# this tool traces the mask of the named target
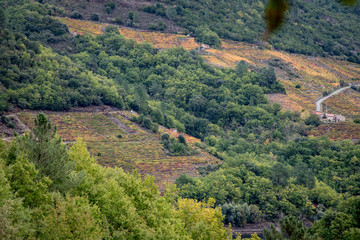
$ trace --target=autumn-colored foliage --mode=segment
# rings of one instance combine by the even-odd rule
[[[128,171],[136,170],[144,176],[148,174],[155,177],[155,181],[161,188],[167,183],[173,183],[178,176],[184,173],[193,176],[199,176],[196,167],[211,164],[216,164],[220,161],[212,156],[204,152],[199,151],[198,155],[190,156],[170,156],[165,154],[163,150],[163,146],[160,142],[160,135],[166,132],[172,136],[177,138],[178,134],[168,129],[161,127],[158,134],[151,133],[129,120],[133,113],[126,111],[118,111],[110,113],[100,112],[46,112],[53,124],[58,126],[58,133],[62,138],[64,142],[70,145],[80,137],[85,141],[91,154],[97,158],[98,162],[102,165],[112,167],[121,167]],[[22,121],[31,128],[33,125],[33,120],[36,114],[35,112],[28,111],[24,111],[17,114]],[[189,146],[194,147],[195,142],[200,142],[200,140],[186,134],[183,134]],[[115,122],[114,118],[120,120]]]
[[[132,39],[140,43],[150,43],[153,47],[161,49],[176,47],[182,47],[188,50],[198,49],[207,62],[217,67],[226,68],[234,68],[242,59],[251,66],[260,67],[267,67],[272,66],[276,68],[277,76],[285,86],[287,97],[282,97],[277,101],[279,97],[273,97],[273,101],[279,102],[285,109],[301,111],[303,109],[310,111],[315,109],[315,103],[316,99],[322,96],[324,92],[328,92],[339,86],[341,79],[345,83],[355,82],[360,76],[360,69],[353,64],[348,62],[318,57],[313,57],[297,54],[292,54],[280,51],[273,50],[270,45],[260,47],[256,45],[226,40],[222,40],[222,45],[220,49],[214,49],[205,47],[201,49],[199,44],[195,42],[195,38],[178,34],[173,34],[140,30],[122,27],[119,28],[120,33],[127,38]],[[70,31],[76,34],[101,34],[106,25],[87,21],[76,20],[67,18],[57,18],[68,26]],[[341,111],[341,106],[332,105],[335,114]],[[351,102],[355,102],[357,99],[347,95],[347,99]],[[338,102],[329,100],[329,105]]]
[[[360,118],[360,92],[350,89],[348,89],[344,91],[325,100],[324,103],[328,108],[328,112],[335,112],[339,114],[342,114],[349,117],[356,118]]]
[[[316,128],[307,133],[309,134],[307,135],[320,136],[327,135],[330,139],[338,141],[340,140],[349,139],[355,141],[353,142],[358,142],[360,139],[360,124],[355,123],[351,122],[341,122],[337,123],[330,123],[322,124]]]
[[[68,26],[70,32],[77,35],[82,35],[87,34],[96,35],[103,34],[103,30],[107,25],[108,24],[103,24],[87,21],[78,20],[69,18],[57,18],[58,20],[62,22]]]

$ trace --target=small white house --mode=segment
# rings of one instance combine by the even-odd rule
[[[318,111],[314,111],[310,113],[317,115],[319,117],[320,121],[325,122],[341,122],[346,120],[346,118],[340,114],[335,114],[325,113]]]

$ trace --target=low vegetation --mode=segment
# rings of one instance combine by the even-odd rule
[[[196,167],[202,166],[210,164],[215,165],[221,162],[214,157],[202,155],[192,150],[195,142],[200,140],[190,138],[185,135],[188,139],[187,146],[168,155],[161,142],[160,134],[168,134],[167,131],[172,132],[161,127],[156,133],[130,121],[130,117],[131,113],[126,111],[109,113],[99,112],[90,112],[83,108],[83,112],[58,113],[49,111],[48,116],[52,123],[57,125],[57,134],[62,137],[63,141],[70,146],[79,138],[83,139],[92,155],[97,157],[97,162],[103,166],[116,167],[120,167],[126,171],[130,172],[136,169],[141,176],[149,175],[155,177],[155,183],[163,189],[167,183],[173,183],[177,177],[184,173],[194,176],[199,176]],[[22,121],[31,128],[34,128],[33,121],[36,114],[29,112],[22,112],[17,114]]]
[[[239,62],[244,61],[250,66],[258,68],[269,67],[275,67],[277,76],[286,89],[286,95],[271,96],[274,101],[280,103],[287,109],[301,111],[303,108],[309,111],[314,110],[314,103],[317,97],[322,96],[324,91],[330,91],[340,85],[341,81],[345,83],[356,82],[360,75],[360,71],[353,64],[320,57],[316,58],[276,51],[272,50],[262,49],[254,45],[223,40],[221,49],[204,49],[202,56],[206,61],[215,66],[226,68],[235,68]],[[196,38],[186,37],[180,35],[131,30],[119,27],[120,34],[127,38],[135,40],[140,43],[148,42],[157,48],[170,48],[180,46],[186,49],[195,49],[201,47],[193,41]],[[75,20],[59,19],[69,26],[70,31],[82,34],[90,32],[94,29],[101,29],[101,25],[98,26],[94,23]],[[333,112],[341,113],[342,106],[333,105]],[[349,101],[356,101],[356,98],[349,96]],[[93,34],[99,34],[96,30]]]
[[[359,239],[359,170],[360,148],[350,140],[334,141],[325,136],[319,137],[307,136],[320,122],[312,115],[284,110],[279,103],[270,104],[266,94],[285,94],[307,110],[313,105],[313,100],[322,93],[356,80],[360,74],[357,65],[338,61],[292,54],[273,50],[269,44],[260,46],[223,41],[222,48],[212,48],[202,45],[193,52],[182,48],[163,49],[123,37],[115,25],[107,25],[100,29],[103,34],[71,35],[66,26],[50,16],[61,10],[57,6],[24,0],[23,5],[10,1],[0,20],[1,59],[0,64],[0,113],[15,123],[15,129],[19,129],[19,118],[29,126],[32,132],[17,136],[14,141],[0,146],[0,193],[0,213],[4,214],[5,238],[53,238],[54,234],[63,238],[176,239],[232,239],[224,227],[224,222],[238,226],[265,221],[275,221],[287,215],[280,225],[282,229],[265,231],[266,238],[297,238],[300,233],[304,239],[320,238],[329,239]],[[226,64],[232,64],[232,68],[217,68],[208,64],[198,53],[211,56]],[[134,27],[140,27],[138,11],[130,11],[125,24]],[[155,35],[127,29],[128,33],[145,43]],[[110,16],[119,9],[117,2],[107,3],[100,5]],[[155,177],[156,183],[176,182],[176,186],[161,187],[162,196],[147,173]],[[294,215],[315,223],[311,229],[305,230]],[[201,32],[216,40],[215,30],[209,26]],[[54,129],[44,114],[36,115],[41,110],[48,111],[49,117],[59,127]],[[171,35],[168,45],[182,42],[178,35]],[[162,6],[157,5],[154,14],[164,15]],[[168,8],[164,5],[166,17],[176,17]],[[127,175],[124,171],[138,170],[140,174]],[[99,163],[110,168],[97,165],[91,156],[98,156]],[[90,13],[78,10],[86,20]],[[198,178],[197,165],[202,176]],[[9,129],[2,121],[0,126]],[[68,146],[63,145],[61,135]],[[86,151],[85,141],[91,154]]]
[[[206,202],[199,202],[195,200],[178,198],[174,189],[169,188],[162,197],[153,183],[153,178],[147,177],[143,180],[136,173],[126,174],[121,168],[106,168],[99,165],[86,149],[86,144],[80,139],[68,150],[59,137],[55,135],[56,131],[43,113],[36,117],[33,131],[23,136],[18,136],[8,147],[0,139],[0,174],[1,190],[0,201],[1,223],[0,238],[5,239],[23,238],[46,239],[60,238],[73,239],[103,239],[107,238],[132,239],[231,239],[231,235],[222,222],[221,208],[214,207],[214,200],[210,199]]]

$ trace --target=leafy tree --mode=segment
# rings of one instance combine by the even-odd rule
[[[3,159],[0,159],[0,239],[18,239],[31,238],[35,235],[33,233],[35,229],[31,224],[31,211],[23,206],[21,198],[16,197],[16,196],[11,188],[8,180],[5,173],[5,166],[3,163]]]
[[[71,18],[76,19],[81,19],[84,17],[77,11],[73,11],[71,15]]]
[[[356,239],[356,237],[359,237],[359,232],[354,229],[355,223],[353,217],[343,212],[328,210],[325,214],[322,219],[318,221],[313,225],[312,230],[313,231],[319,234],[319,236],[325,239],[333,240],[337,239],[341,240],[348,239]]]
[[[301,220],[298,220],[294,217],[288,217],[279,221],[280,225],[280,232],[276,230],[273,224],[272,224],[270,229],[264,229],[263,233],[266,240],[281,240],[285,239],[298,240],[314,240],[318,239],[318,235],[312,235],[303,225]]]
[[[271,179],[274,185],[286,186],[288,183],[288,179],[290,176],[290,175],[289,171],[285,165],[279,162],[272,167]]]
[[[294,174],[296,177],[296,183],[307,187],[310,189],[314,187],[315,185],[315,178],[313,172],[309,169],[305,163],[299,162],[301,163],[297,163],[294,168]]]
[[[306,119],[305,123],[308,125],[312,125],[316,127],[320,125],[320,123],[321,123],[319,118],[318,116],[314,114],[310,114],[310,116]]]
[[[248,67],[245,61],[243,60],[241,60],[237,65],[235,69],[236,74],[240,77],[242,77],[248,73]]]
[[[91,15],[91,20],[95,21],[99,21],[99,14],[96,13]]]
[[[5,28],[6,26],[7,21],[6,12],[1,5],[0,10],[0,26],[1,28]]]
[[[131,11],[130,13],[129,11],[128,18],[128,25],[131,26],[136,27],[137,25],[138,20],[138,16],[137,12]]]
[[[178,139],[179,143],[181,143],[185,145],[187,145],[185,137],[181,134],[179,134]]]
[[[217,34],[209,29],[207,26],[204,26],[200,27],[196,30],[197,40],[210,46],[216,47],[220,47],[221,45],[221,40]]]
[[[23,204],[24,206],[33,208],[49,204],[52,198],[48,193],[48,187],[51,183],[51,180],[47,177],[40,177],[37,170],[35,168],[34,164],[30,162],[22,156],[16,156],[16,160],[11,164],[7,168],[7,177],[10,181],[10,185],[12,190],[17,193],[17,196],[23,198]]]
[[[60,195],[55,195],[54,202],[54,207],[43,220],[40,231],[40,238],[45,239],[51,239],[55,236],[59,239],[100,239],[106,237],[107,232],[106,223],[104,217],[97,206],[91,205],[86,198],[77,196],[74,197],[66,196],[64,200]]]
[[[322,204],[326,207],[335,206],[339,198],[339,196],[336,191],[329,186],[323,182],[316,181],[315,183],[315,187],[311,190],[310,194],[310,198],[316,203],[318,204]]]
[[[246,222],[247,218],[246,213],[242,207],[238,204],[228,203],[226,203],[221,206],[222,211],[225,216],[224,221],[225,224],[231,224],[231,226],[240,227],[245,225],[247,221]]]
[[[167,7],[165,13],[166,11],[166,16],[171,20],[172,20],[176,19],[177,15],[177,11],[176,8],[172,7]]]
[[[220,239],[218,240],[228,239],[229,236],[227,230],[223,227],[221,209],[218,207],[213,208],[215,203],[214,199],[210,198],[207,203],[203,203],[192,199],[187,199],[179,198],[177,201],[177,210],[176,215],[185,222],[185,228],[188,233],[192,239],[207,239],[211,240]]]

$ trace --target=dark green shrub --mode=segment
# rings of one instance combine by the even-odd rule
[[[73,11],[70,17],[74,19],[82,19],[83,18],[81,14],[77,11]]]
[[[153,123],[151,129],[154,133],[157,133],[159,129],[159,125],[157,123]]]
[[[97,13],[91,15],[91,20],[95,21],[99,21],[99,14],[95,14]]]
[[[148,27],[149,30],[155,30],[153,31],[157,30],[157,26],[158,28],[157,24],[153,23],[150,23]]]
[[[120,25],[123,24],[123,19],[119,17],[118,17],[113,20],[114,22],[115,23]]]
[[[1,115],[1,121],[6,124],[10,121],[3,115],[2,117]]]
[[[186,145],[186,139],[185,138],[181,133],[178,137],[178,141],[183,144]]]
[[[162,21],[158,23],[157,29],[160,31],[164,31],[167,27],[166,23]]]
[[[112,13],[115,8],[115,3],[113,2],[109,2],[105,4],[104,5],[105,9],[107,14],[108,14]]]
[[[149,118],[145,118],[143,122],[143,126],[148,129],[151,129],[153,124],[152,120]]]
[[[162,135],[161,138],[162,141],[169,141],[170,137],[168,133],[166,133]]]

